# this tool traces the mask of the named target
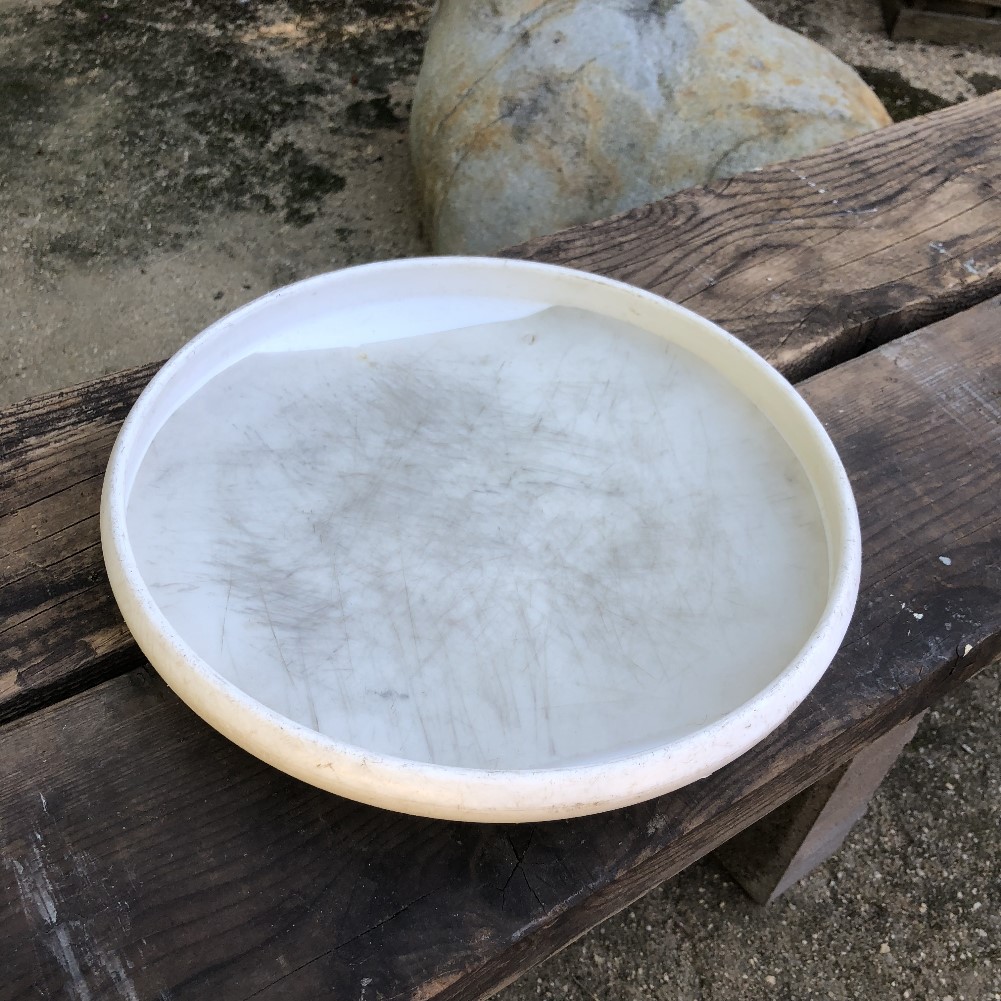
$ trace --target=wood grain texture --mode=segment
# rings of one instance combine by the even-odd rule
[[[1001,51],[1001,21],[998,17],[998,5],[992,2],[978,3],[942,0],[933,3],[913,2],[909,0],[883,0],[883,9],[890,37],[895,41],[929,41],[940,44],[978,46],[994,51]]]
[[[136,397],[158,366],[152,365],[37,398],[0,412],[0,698],[0,723],[124,670],[133,645],[112,598],[101,558],[98,519],[99,500],[105,465],[121,423]]]
[[[655,801],[594,818],[514,827],[444,823],[392,814],[329,796],[281,774],[240,751],[194,717],[146,670],[135,671],[0,729],[0,757],[6,773],[0,792],[0,920],[6,935],[0,997],[7,1000],[72,996],[181,999],[315,998],[482,998],[823,776],[1001,654],[1001,344],[1001,301],[993,301],[806,382],[802,391],[830,430],[849,471],[859,503],[865,546],[862,592],[847,639],[831,668],[798,712],[765,742],[712,777]]]
[[[609,274],[676,299],[726,325],[794,379],[1001,291],[1001,93],[847,143],[799,161],[680,194],[623,216],[514,249],[511,253]],[[96,519],[100,480],[119,424],[156,366],[148,366],[0,411],[0,648],[11,653],[0,665],[0,723],[128,669],[136,653],[106,587]]]
[[[800,379],[1001,292],[1001,92],[865,135],[807,157],[686,191],[611,219],[520,245],[508,254],[579,268],[636,284],[683,304],[725,326],[793,379]]]

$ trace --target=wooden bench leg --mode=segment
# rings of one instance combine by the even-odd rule
[[[903,749],[913,736],[924,712],[898,726],[875,741],[844,766],[807,789],[716,850],[715,856],[753,899],[760,903],[772,902],[794,883],[825,861],[839,849],[850,830],[865,812],[869,800]]]

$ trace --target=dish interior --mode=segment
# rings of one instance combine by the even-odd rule
[[[815,493],[798,459],[770,421],[717,371],[667,338],[583,309],[557,305],[512,319],[398,338],[322,347],[273,344],[222,368],[175,408],[153,437],[135,472],[127,507],[127,531],[142,580],[176,633],[209,667],[275,712],[342,742],[413,761],[487,769],[549,768],[625,756],[693,732],[740,706],[776,678],[803,647],[824,611],[829,589],[828,541]]]

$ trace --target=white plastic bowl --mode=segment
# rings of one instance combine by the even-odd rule
[[[102,501],[102,541],[112,589],[137,643],[171,688],[208,723],[250,752],[306,782],[363,802],[420,815],[475,821],[529,821],[589,814],[642,801],[707,776],[761,740],[789,715],[822,676],[844,635],[857,597],[861,552],[858,520],[848,479],[823,428],[793,388],[759,357],[709,321],[647,292],[580,272],[509,260],[437,258],[363,266],[317,277],[272,293],[226,316],[189,343],[150,381],[121,430],[109,463]]]

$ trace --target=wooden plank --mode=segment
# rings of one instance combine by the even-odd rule
[[[883,129],[794,161],[689,190],[615,218],[526,243],[509,253],[605,274],[657,292],[719,322],[795,380],[800,379],[1001,292],[1001,92]]]
[[[610,274],[680,300],[722,322],[794,379],[1001,290],[1001,98],[998,94],[863,138],[792,164],[685,192],[634,213],[522,247],[514,253]],[[0,723],[121,672],[134,662],[135,652],[104,582],[96,519],[98,485],[117,426],[155,367],[146,367],[10,408],[0,419],[0,646],[13,654],[0,668]]]
[[[895,41],[928,41],[940,44],[982,47],[992,51],[1001,51],[1001,20],[998,5],[991,3],[953,3],[913,4],[896,0],[883,0],[884,15],[890,36]]]
[[[994,19],[990,20],[953,14],[905,9],[901,10],[895,22],[891,36],[894,41],[928,41],[940,44],[978,47],[994,52],[1001,52],[1001,22]]]
[[[6,930],[4,999],[100,997],[259,999],[332,997],[465,999],[483,997],[810,785],[1001,653],[1001,339],[1001,301],[993,301],[808,381],[802,391],[830,430],[844,458],[859,500],[865,549],[862,592],[848,636],[832,667],[796,714],[760,746],[708,779],[653,802],[589,819],[519,826],[468,825],[421,820],[365,807],[319,792],[256,761],[203,725],[146,671],[136,671],[0,729],[0,859],[0,925]]]
[[[132,403],[158,366],[151,365],[31,400],[0,413],[0,648],[6,655],[0,662],[0,723],[114,675],[134,663],[133,644],[111,596],[101,556],[97,512],[104,469],[117,432]]]
[[[966,14],[972,16],[1001,16],[1001,0],[895,0],[898,4],[917,10],[925,10],[949,13]]]
[[[870,800],[917,729],[923,713],[891,730],[865,748],[848,763],[809,787],[722,846],[714,855],[755,901],[763,904],[772,902],[838,851],[851,830],[864,814]]]

